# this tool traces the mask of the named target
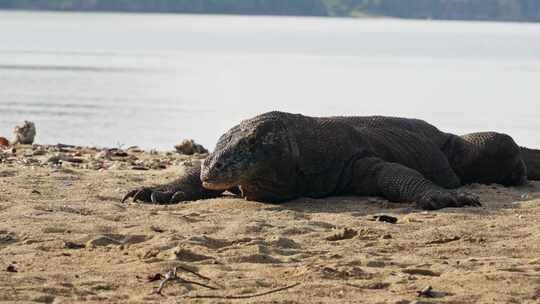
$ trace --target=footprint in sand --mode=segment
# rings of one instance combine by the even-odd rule
[[[300,249],[301,247],[302,246],[293,240],[285,237],[272,237],[274,238],[269,239],[267,243],[272,247],[276,247],[282,249]]]
[[[170,251],[170,257],[175,260],[185,262],[197,262],[207,260],[211,260],[215,259],[213,257],[201,254],[197,251],[183,246],[178,246]]]

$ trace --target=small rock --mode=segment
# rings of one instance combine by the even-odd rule
[[[35,190],[35,189],[31,191],[31,194],[41,195],[41,192],[37,190]]]
[[[403,269],[402,272],[407,274],[414,275],[431,276],[438,277],[442,274],[426,269],[414,268],[406,268],[408,269]]]
[[[193,139],[185,139],[187,140],[183,140],[181,144],[175,146],[176,151],[181,154],[190,155],[192,155],[196,153],[199,154],[203,154],[208,153],[208,150],[203,147],[202,145],[195,143]]]
[[[378,221],[385,222],[393,224],[397,223],[398,219],[395,217],[387,215],[377,215],[373,217],[374,219],[374,220]]]
[[[143,166],[137,165],[138,166],[134,166],[133,165],[132,170],[136,170],[145,171],[149,170],[149,168]]]
[[[9,265],[6,269],[7,272],[16,273],[18,272],[17,268],[13,265]]]
[[[386,234],[381,237],[383,239],[392,239],[392,235],[390,234]]]
[[[425,287],[419,291],[417,291],[417,296],[420,297],[430,297],[430,298],[434,297],[433,288],[431,286],[427,286]]]
[[[159,273],[154,274],[148,275],[147,280],[148,278],[148,282],[152,282],[162,280],[163,278],[163,276]]]
[[[150,225],[150,229],[155,232],[160,233],[164,233],[162,232],[166,231],[158,226],[152,225],[151,227]]]
[[[64,248],[71,249],[82,249],[86,247],[84,244],[78,244],[73,242],[67,241],[65,242],[64,243]]]
[[[14,129],[15,139],[13,143],[14,144],[32,144],[34,141],[36,134],[36,130],[35,125],[34,123],[29,121],[25,121],[23,126],[16,126]]]

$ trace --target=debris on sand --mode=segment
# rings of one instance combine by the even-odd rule
[[[192,139],[184,139],[181,144],[175,146],[176,151],[181,154],[189,155],[198,154],[204,154],[208,153],[208,150],[203,147],[202,145],[198,144]]]
[[[351,239],[358,235],[358,232],[355,230],[347,228],[345,228],[342,232],[335,234],[326,238],[326,240],[331,241],[336,241],[348,239]]]
[[[23,126],[17,126],[14,128],[14,132],[15,138],[13,144],[33,144],[36,134],[36,130],[35,125],[34,123],[29,121],[25,121]]]
[[[432,286],[427,286],[422,289],[418,291],[417,292],[417,296],[420,297],[427,297],[431,298],[434,297],[434,294]]]
[[[376,221],[378,221],[385,222],[393,224],[397,223],[398,219],[395,217],[387,215],[377,215],[372,218]]]
[[[452,242],[461,240],[461,237],[459,236],[452,236],[454,237],[442,238],[437,239],[427,242],[426,241],[426,245],[439,244],[444,244]]]
[[[10,141],[3,137],[0,137],[0,147],[8,147],[10,143],[8,142]]]
[[[103,149],[103,150],[96,154],[95,153],[94,159],[99,160],[111,160],[112,158],[112,154],[110,150],[111,149]]]
[[[15,273],[18,272],[17,268],[13,265],[9,265],[6,269],[7,272]]]
[[[82,249],[86,247],[86,245],[84,244],[80,244],[73,242],[68,241],[64,241],[64,248],[69,249]]]

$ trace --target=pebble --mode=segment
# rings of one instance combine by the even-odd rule
[[[427,286],[425,287],[419,291],[417,291],[417,296],[420,297],[434,297],[433,290],[432,286]]]
[[[7,272],[16,273],[18,272],[17,268],[13,265],[8,265],[10,266],[7,266],[6,270]]]
[[[203,154],[208,153],[208,150],[201,145],[196,143],[193,139],[186,139],[181,142],[181,144],[177,145],[174,147],[178,153],[188,155],[199,154]]]
[[[36,135],[36,130],[35,125],[34,123],[29,121],[25,121],[23,125],[24,126],[17,126],[14,128],[14,132],[15,136],[14,144],[27,144],[29,145],[33,143]]]
[[[68,241],[65,241],[64,244],[64,248],[71,249],[81,249],[86,247],[86,245],[82,244],[80,244]]]
[[[373,217],[376,221],[378,221],[385,222],[393,224],[397,223],[398,219],[395,217],[387,215],[377,215]]]

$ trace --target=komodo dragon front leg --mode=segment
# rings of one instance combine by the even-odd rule
[[[134,202],[139,200],[146,203],[163,204],[173,204],[185,201],[190,201],[202,199],[214,198],[219,196],[226,190],[220,191],[207,189],[203,187],[200,177],[201,169],[199,165],[186,170],[185,174],[173,182],[163,185],[152,187],[141,187],[128,192],[122,200],[123,202],[132,197]],[[232,188],[231,191],[235,192]]]
[[[355,162],[353,177],[350,190],[354,193],[360,195],[379,195],[395,202],[415,202],[419,208],[430,210],[440,209],[448,207],[481,206],[478,197],[473,195],[443,188],[426,179],[422,174],[415,170],[397,163],[387,162],[379,158],[374,157],[361,159]]]

